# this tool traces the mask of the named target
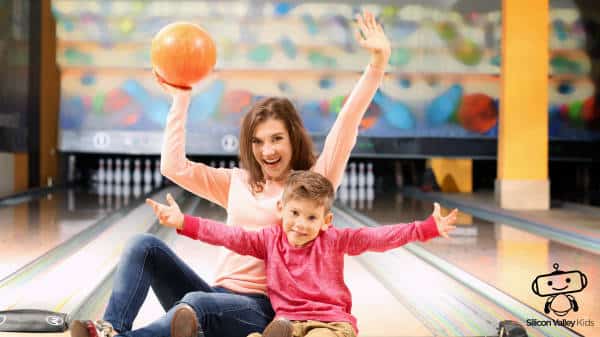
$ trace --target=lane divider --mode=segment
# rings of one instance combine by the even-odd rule
[[[596,254],[600,254],[600,239],[591,237],[587,235],[561,229],[545,224],[532,221],[508,214],[490,210],[475,206],[466,202],[457,201],[439,194],[432,195],[421,191],[415,188],[405,188],[401,191],[406,196],[423,201],[438,202],[443,206],[449,208],[458,208],[463,211],[472,215],[491,222],[507,224],[526,231],[549,238],[554,240],[577,248],[586,250]]]

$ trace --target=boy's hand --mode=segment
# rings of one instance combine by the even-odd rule
[[[360,46],[369,50],[373,56],[380,56],[387,61],[391,53],[390,41],[385,34],[380,24],[376,22],[374,15],[367,10],[364,10],[362,15],[358,14],[356,16],[358,28],[355,32],[355,37]]]
[[[437,226],[438,231],[440,235],[446,238],[450,238],[449,237],[448,233],[456,228],[454,225],[456,224],[458,211],[457,209],[452,210],[447,216],[443,217],[441,214],[441,209],[439,203],[435,202],[434,205],[434,210],[432,214]]]
[[[169,192],[166,197],[168,205],[166,205],[156,202],[151,199],[147,198],[146,203],[150,205],[159,220],[160,224],[178,229],[183,229],[184,216],[180,209],[178,205],[173,198]]]

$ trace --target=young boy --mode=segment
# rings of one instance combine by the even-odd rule
[[[168,197],[170,207],[150,201],[162,224],[179,228],[177,233],[215,245],[224,246],[240,255],[250,255],[264,260],[266,265],[267,291],[277,318],[265,328],[262,337],[303,337],[311,330],[311,336],[335,336],[354,337],[358,332],[356,319],[351,313],[351,296],[343,278],[344,254],[357,255],[367,251],[386,251],[416,240],[425,241],[439,235],[447,237],[456,222],[457,210],[453,210],[448,216],[442,217],[437,202],[431,216],[421,222],[355,229],[331,227],[333,215],[330,210],[334,197],[334,190],[329,180],[317,173],[309,171],[297,171],[290,174],[278,207],[282,220],[280,224],[264,228],[259,231],[248,231],[236,226],[228,226],[211,220],[183,215],[172,199]],[[178,308],[172,320],[172,337],[197,337],[198,323],[193,309],[185,304]],[[258,337],[262,334],[254,333],[249,336]]]

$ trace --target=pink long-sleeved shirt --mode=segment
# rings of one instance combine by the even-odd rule
[[[188,160],[185,153],[185,127],[190,99],[189,95],[175,96],[167,121],[161,156],[161,173],[178,185],[195,194],[219,205],[227,210],[227,224],[231,226],[242,225],[245,229],[258,230],[270,224],[277,223],[276,201],[280,198],[283,186],[276,186],[280,191],[275,196],[267,197],[253,193],[248,183],[247,172],[241,169],[233,169],[215,168]],[[339,186],[351,151],[355,144],[359,125],[384,75],[384,71],[369,65],[350,94],[326,138],[322,151],[315,164],[311,169],[323,175],[331,181],[335,189]],[[266,293],[266,282],[264,262],[251,256],[242,256],[228,250],[222,250],[217,266],[215,284],[240,293]]]
[[[284,317],[291,320],[315,320],[327,322],[350,322],[358,335],[357,320],[351,313],[351,295],[344,281],[344,254],[357,255],[367,251],[385,251],[415,240],[425,241],[439,235],[435,222],[432,216],[421,222],[355,229],[330,227],[325,231],[321,231],[314,240],[301,247],[296,247],[290,244],[280,225],[269,226],[257,231],[247,231],[239,227],[229,226],[207,219],[185,216],[184,227],[178,233],[207,243],[226,247],[240,254],[253,256],[266,261],[267,293],[277,317]]]

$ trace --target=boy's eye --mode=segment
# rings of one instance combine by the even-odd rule
[[[316,216],[310,216],[307,218],[311,221],[312,221],[316,220]]]
[[[298,214],[298,212],[294,210],[292,211],[292,215],[297,216]]]

